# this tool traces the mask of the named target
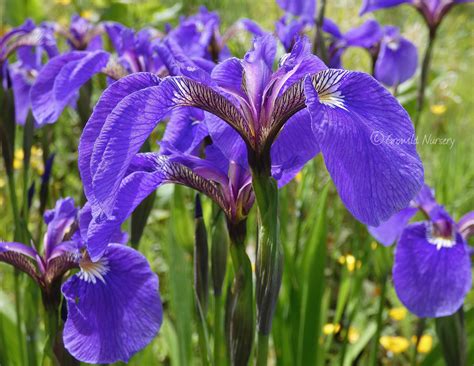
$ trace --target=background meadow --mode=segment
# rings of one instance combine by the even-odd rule
[[[399,365],[418,364],[428,366],[445,365],[433,320],[421,321],[406,310],[396,297],[390,277],[394,246],[386,248],[375,242],[362,223],[358,222],[344,209],[319,155],[281,193],[281,232],[285,258],[283,281],[274,321],[270,350],[271,364],[290,365],[295,358],[299,365]],[[442,24],[435,47],[424,112],[417,130],[419,139],[418,150],[425,166],[426,182],[435,189],[437,198],[456,219],[474,208],[474,71],[474,6],[460,6],[454,8]],[[158,337],[130,361],[131,365],[180,365],[201,364],[197,322],[194,306],[193,277],[193,191],[168,184],[159,190],[139,247],[160,277],[160,290],[164,306],[165,321]],[[176,24],[180,15],[193,14],[201,4],[221,15],[223,32],[242,16],[253,19],[270,31],[275,21],[283,14],[274,1],[229,0],[149,1],[0,0],[0,34],[30,17],[36,21],[53,20],[67,24],[72,14],[77,13],[92,20],[114,20],[136,29],[149,25],[163,30],[166,23]],[[40,364],[45,338],[40,295],[26,275],[19,276],[24,320],[23,339],[17,338],[13,267],[0,263],[0,365]],[[28,185],[39,180],[44,169],[42,157],[45,148],[56,153],[48,209],[58,198],[70,196],[80,203],[82,189],[77,168],[77,145],[81,130],[79,118],[75,111],[67,109],[56,123],[41,130],[34,138]],[[373,16],[383,25],[392,24],[400,27],[404,36],[416,44],[421,58],[427,34],[422,19],[414,9],[404,6],[359,17],[360,0],[328,0],[327,15],[345,32]],[[7,181],[2,161],[0,165],[0,240],[12,240],[13,224]],[[468,352],[468,365],[474,364],[474,293],[472,289],[464,305]],[[370,71],[370,57],[365,51],[352,48],[344,54],[343,63],[347,69]],[[414,113],[418,75],[399,87],[398,97],[408,111]],[[17,187],[24,183],[21,149],[22,136],[20,128],[16,138],[15,170]],[[28,229],[39,238],[42,231],[38,209],[39,202],[34,199]],[[251,43],[250,35],[239,35],[230,42],[234,54],[242,56]],[[253,211],[248,221],[250,258],[254,258],[256,215]],[[96,101],[105,84],[105,78],[94,77],[92,99]],[[213,219],[211,203],[204,198],[205,220],[209,227]],[[446,145],[428,143],[436,138],[452,138],[455,143]],[[41,142],[44,134],[52,134],[54,143],[46,146]],[[209,314],[209,347],[212,347],[212,318]],[[316,344],[307,343],[312,334],[320,341]],[[215,303],[210,295],[210,315]],[[416,335],[422,336],[416,348]]]

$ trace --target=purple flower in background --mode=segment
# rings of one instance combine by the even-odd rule
[[[14,97],[15,109],[15,119],[18,124],[24,125],[30,108],[30,89],[36,78],[43,66],[43,56],[45,53],[48,58],[53,58],[58,54],[52,28],[45,24],[37,26],[30,20],[26,20],[24,24],[12,30],[3,36],[0,40],[0,64],[2,71],[3,88],[12,88]],[[17,61],[13,63],[8,63],[8,57],[15,53],[17,56]]]
[[[308,20],[313,21],[315,17],[316,9],[316,0],[277,0],[278,5],[287,12],[295,16],[300,16]]]
[[[296,40],[303,34],[305,29],[313,25],[314,23],[313,21],[309,21],[304,18],[295,18],[288,15],[284,15],[280,20],[275,23],[275,31],[277,36],[282,43],[286,51],[286,52],[290,52],[293,47]]]
[[[409,4],[415,7],[423,16],[430,29],[436,29],[444,17],[454,5],[473,2],[473,0],[364,0],[360,11],[360,15],[381,9],[389,8],[403,4]]]
[[[474,234],[474,212],[467,213],[457,224],[440,204],[436,202],[430,188],[425,185],[409,207],[402,210],[379,227],[369,229],[372,235],[384,245],[390,245],[397,240],[393,273],[393,279],[396,292],[403,304],[412,312],[420,317],[441,317],[451,315],[459,309],[472,285],[470,254],[467,239]],[[409,224],[410,219],[418,212],[422,212],[427,221]]]
[[[126,238],[116,226],[102,257],[95,261],[91,260],[87,251],[87,232],[90,219],[90,209],[87,205],[79,214],[71,198],[58,200],[54,210],[47,211],[44,216],[45,223],[48,225],[43,244],[43,256],[33,247],[21,243],[9,242],[0,242],[0,261],[9,263],[31,276],[42,289],[45,307],[57,312],[61,297],[60,290],[67,301],[68,312],[63,332],[64,345],[73,357],[86,363],[109,363],[120,361],[127,362],[132,355],[147,345],[159,331],[162,321],[162,307],[158,289],[158,278],[151,270],[145,258],[138,252],[122,243]],[[64,275],[72,268],[80,270],[61,286]]]
[[[84,51],[86,50],[91,51],[102,49],[102,40],[101,35],[103,32],[103,27],[99,24],[93,24],[87,19],[83,18],[78,15],[73,15],[68,30],[59,24],[55,24],[55,30],[60,34],[65,37],[71,49],[71,50]]]
[[[83,179],[88,187],[86,193],[93,207],[94,217],[113,219],[115,207],[120,204],[119,193],[141,146],[159,122],[175,110],[182,107],[194,107],[214,115],[220,122],[223,133],[239,134],[239,146],[246,146],[248,164],[253,171],[263,171],[270,176],[274,163],[271,149],[279,136],[284,135],[292,120],[301,117],[300,122],[294,123],[302,130],[291,135],[291,139],[282,146],[280,153],[292,157],[292,149],[299,146],[301,139],[307,135],[304,123],[311,123],[313,134],[308,135],[322,153],[329,171],[344,203],[355,217],[364,222],[377,225],[408,204],[421,186],[423,179],[423,169],[414,145],[383,146],[371,144],[370,137],[374,130],[402,138],[410,137],[414,131],[407,114],[389,92],[368,75],[362,73],[327,69],[323,63],[310,52],[310,43],[305,39],[298,40],[290,53],[281,58],[277,71],[272,70],[276,49],[276,40],[269,35],[255,39],[253,48],[242,59],[230,58],[214,68],[211,76],[196,67],[183,67],[181,76],[167,77],[161,81],[150,74],[137,74],[138,80],[130,77],[120,90],[112,89],[101,98],[104,109],[96,108],[95,114],[101,113],[100,122],[91,117],[91,136],[81,136],[87,143],[81,150],[91,158],[84,158]],[[234,149],[233,145],[227,144],[228,149]]]
[[[350,47],[360,47],[366,49],[371,55],[373,62],[373,74],[376,79],[388,86],[396,86],[410,79],[416,72],[418,61],[418,53],[416,47],[409,41],[400,35],[399,29],[393,26],[387,26],[381,27],[376,20],[369,20],[360,26],[342,34],[336,24],[329,19],[325,19],[322,29],[332,37],[329,46],[330,65],[337,68],[341,68],[341,58],[344,51]]]

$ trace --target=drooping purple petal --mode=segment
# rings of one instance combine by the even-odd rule
[[[161,326],[163,318],[163,311],[159,292],[158,277],[152,271],[145,257],[138,252],[124,245],[110,244],[102,257],[97,263],[82,263],[81,272],[75,275],[63,285],[62,291],[67,301],[68,315],[65,325],[63,335],[65,347],[75,358],[83,362],[92,363],[111,363],[119,361],[128,362],[131,356],[146,346],[157,334]]]
[[[388,8],[400,5],[401,4],[407,3],[411,3],[414,1],[412,0],[364,0],[361,8],[359,14],[360,15],[377,10],[382,9]]]
[[[272,171],[272,175],[278,182],[278,186],[281,187],[289,182],[303,167],[307,162],[319,153],[319,147],[315,138],[311,125],[311,118],[308,111],[304,109],[293,116],[287,121],[279,135],[276,139],[271,149]]]
[[[31,90],[31,97],[33,114],[38,124],[41,126],[47,123],[52,123],[56,121],[64,108],[76,94],[80,87],[90,79],[94,75],[106,66],[109,58],[109,54],[103,51],[90,52],[80,51],[74,51],[54,58],[43,68]]]
[[[43,268],[41,260],[35,249],[29,246],[16,242],[0,242],[0,262],[7,263],[22,271],[32,277],[34,280],[39,281],[40,274],[37,268],[37,263],[42,271]]]
[[[375,78],[388,86],[396,86],[410,79],[416,72],[418,61],[418,54],[416,46],[406,39],[400,36],[393,38],[387,38],[387,35],[381,43],[379,54],[375,66]]]
[[[413,142],[414,130],[408,115],[393,96],[370,76],[363,73],[329,69],[305,80],[306,103],[313,122],[313,128],[327,167],[345,205],[354,216],[361,221],[372,226],[377,226],[388,219],[395,213],[408,206],[423,184],[423,167]]]
[[[448,239],[435,239],[430,235],[430,223],[418,223],[409,226],[403,233],[396,248],[395,259],[393,270],[393,280],[397,294],[402,303],[413,313],[420,317],[437,317],[448,316],[456,312],[463,303],[464,299],[472,284],[471,266],[465,243],[460,234],[455,232],[455,237]],[[438,249],[438,240],[443,240],[445,245]]]
[[[22,254],[32,259],[36,260],[37,253],[36,250],[31,247],[21,243],[15,242],[4,242],[0,241],[0,253],[11,252]]]
[[[377,227],[373,227],[369,226],[369,231],[372,236],[383,245],[387,246],[391,245],[397,241],[410,220],[416,213],[419,209],[412,207],[407,208],[403,209],[397,213]]]
[[[81,176],[86,196],[90,201],[93,201],[91,162],[92,153],[97,139],[98,138],[107,118],[120,101],[130,94],[134,92],[159,83],[159,78],[153,74],[147,73],[136,73],[125,77],[110,85],[103,93],[94,109],[92,114],[83,131],[80,141],[78,151],[79,154],[78,163]]]

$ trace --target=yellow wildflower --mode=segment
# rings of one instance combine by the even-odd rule
[[[376,250],[378,246],[377,242],[373,241],[372,241],[371,245],[371,249],[374,250]]]
[[[340,324],[339,324],[328,323],[323,326],[323,333],[326,335],[334,334],[339,332],[341,328]]]
[[[401,306],[402,307],[396,307],[389,310],[389,317],[396,321],[399,321],[404,320],[407,314],[407,310],[405,307]]]
[[[300,173],[299,171],[295,177],[295,181],[298,183],[301,183],[303,176],[302,172],[300,170]]]
[[[65,6],[70,4],[71,2],[71,0],[55,0],[56,4],[60,5],[64,5]]]
[[[447,109],[446,105],[440,104],[433,104],[435,105],[431,105],[430,109],[433,114],[436,115],[441,115],[445,113]]]
[[[0,189],[5,187],[6,186],[6,182],[4,178],[0,177]]]
[[[398,336],[382,336],[380,339],[380,343],[386,350],[396,354],[404,352],[408,349],[410,343],[409,342],[406,338]]]
[[[360,337],[360,335],[359,331],[355,328],[353,327],[349,327],[348,333],[348,337],[349,343],[353,344],[357,342]]]
[[[422,335],[418,344],[418,345],[417,349],[419,353],[428,353],[431,351],[433,343],[433,339],[431,335]],[[412,338],[412,343],[416,344],[417,338],[418,337],[414,336]]]
[[[93,18],[94,14],[95,13],[91,10],[83,10],[81,13],[81,17],[85,18],[86,19],[91,20]]]

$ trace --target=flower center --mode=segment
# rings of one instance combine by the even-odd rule
[[[456,235],[454,230],[450,230],[449,232],[445,231],[444,232],[440,231],[434,223],[429,223],[427,226],[427,241],[431,244],[436,246],[439,251],[442,248],[452,248],[456,243]]]
[[[79,278],[89,283],[97,284],[97,278],[105,284],[104,276],[109,272],[108,260],[106,258],[102,258],[96,262],[92,262],[86,253],[80,261],[79,264],[81,270],[79,274]]]

